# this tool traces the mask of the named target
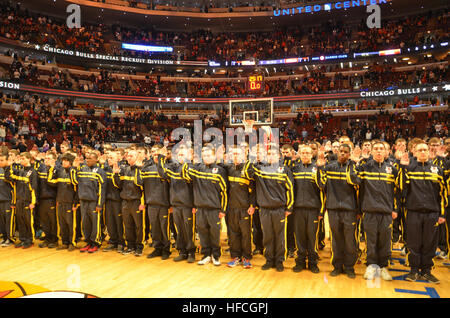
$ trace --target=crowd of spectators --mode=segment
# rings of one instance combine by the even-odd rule
[[[97,73],[84,76],[78,75],[69,69],[52,68],[52,71],[38,69],[36,62],[27,61],[14,55],[13,63],[4,66],[9,68],[6,77],[17,82],[49,88],[64,89],[95,93],[138,96],[208,98],[235,97],[269,97],[308,94],[347,92],[363,90],[382,90],[392,88],[445,83],[450,81],[449,64],[442,64],[429,68],[416,68],[412,70],[404,71],[397,71],[394,65],[386,63],[375,63],[371,65],[354,67],[343,72],[325,65],[312,70],[299,72],[289,80],[285,79],[272,80],[268,78],[264,83],[264,89],[259,92],[250,92],[247,88],[247,81],[243,78],[236,78],[232,81],[211,80],[207,82],[203,81],[195,81],[194,77],[188,82],[175,79],[171,81],[161,81],[156,77],[146,75],[144,79],[140,80],[129,77],[114,76],[114,74],[106,70],[101,70]],[[329,77],[329,70],[334,71],[334,75]],[[355,73],[363,69],[364,73]],[[449,61],[446,56],[443,61]]]
[[[170,139],[171,131],[175,128],[184,127],[193,130],[193,122],[180,120],[177,116],[167,116],[160,111],[148,110],[125,111],[123,116],[114,116],[109,108],[102,109],[100,116],[94,116],[94,105],[90,104],[84,105],[85,114],[76,115],[70,112],[71,109],[77,109],[70,99],[49,99],[26,94],[21,96],[15,111],[6,112],[2,110],[0,116],[0,144],[23,150],[35,147],[42,151],[50,149],[65,141],[73,145],[88,145],[97,149],[107,142],[126,142],[152,144],[157,143],[169,144],[174,141]],[[443,137],[449,135],[450,110],[413,113],[409,107],[406,112],[389,113],[382,109],[372,115],[359,119],[350,117],[343,119],[349,122],[343,130],[342,117],[335,117],[328,111],[306,111],[298,112],[297,117],[287,121],[277,120],[272,126],[280,129],[280,139],[281,143],[310,140],[329,140],[341,135],[347,135],[356,144],[365,139],[380,139],[391,143],[398,137],[418,136],[418,128],[422,135]],[[203,120],[203,129],[215,126],[224,132],[228,122],[226,109],[211,115],[200,115],[199,119]]]
[[[104,54],[116,54],[140,57],[148,57],[150,53],[122,50],[120,46],[105,39],[112,39],[119,42],[177,46],[172,55],[152,55],[152,58],[163,58],[187,60],[206,60],[227,61],[249,59],[272,59],[301,56],[336,54],[373,51],[398,47],[410,47],[448,41],[448,11],[433,12],[383,22],[382,28],[369,30],[364,20],[357,24],[344,23],[340,21],[328,21],[317,27],[307,27],[299,26],[287,29],[275,29],[269,32],[215,33],[205,30],[199,30],[191,32],[162,32],[147,28],[133,29],[118,25],[108,26],[102,24],[92,25],[84,23],[80,29],[68,28],[65,21],[43,16],[35,16],[28,12],[20,9],[20,4],[11,5],[8,1],[2,0],[0,4],[0,36],[24,42],[47,44],[61,48]]]

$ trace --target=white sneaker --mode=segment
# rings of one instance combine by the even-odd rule
[[[383,267],[382,269],[381,267],[381,278],[384,280],[389,281],[393,280],[393,279],[389,272],[387,267]]]
[[[212,257],[213,263],[215,266],[220,266],[221,264],[219,258],[216,259],[215,257]]]
[[[206,256],[208,257],[205,257],[197,263],[199,264],[197,265],[203,265],[207,264],[211,262],[211,256]]]
[[[365,273],[363,277],[363,278],[367,280],[372,280],[374,279],[377,272],[377,268],[373,265],[369,265],[366,269]]]
[[[443,260],[447,259],[447,255],[444,251],[440,251],[437,256],[437,258]]]

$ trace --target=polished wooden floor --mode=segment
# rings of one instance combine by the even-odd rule
[[[364,298],[408,298],[450,297],[450,266],[449,261],[436,260],[436,267],[433,272],[442,282],[438,285],[422,282],[411,283],[397,278],[389,282],[377,280],[368,282],[362,278],[365,268],[362,264],[356,265],[356,279],[350,279],[343,275],[336,277],[330,277],[330,243],[327,239],[325,249],[319,253],[321,258],[319,265],[321,271],[318,275],[307,271],[293,273],[294,259],[290,258],[285,263],[285,271],[280,273],[275,270],[262,271],[261,266],[265,263],[264,258],[260,255],[253,257],[253,269],[229,268],[225,265],[230,259],[229,253],[221,257],[222,265],[217,267],[211,264],[201,266],[184,262],[176,263],[172,258],[178,254],[175,250],[169,260],[148,259],[144,256],[153,250],[147,246],[144,251],[145,255],[141,257],[130,255],[125,256],[114,252],[99,252],[92,254],[81,253],[77,250],[72,252],[43,248],[35,246],[26,250],[9,247],[0,249],[0,281],[21,282],[40,286],[49,290],[63,290],[84,292],[100,297],[126,298],[130,297],[171,298],[236,298],[270,298],[274,297],[293,298],[325,297]],[[394,264],[390,266],[391,275],[395,277],[407,274],[408,268],[401,264],[404,258],[395,248],[392,255]],[[223,239],[223,251],[227,247]]]

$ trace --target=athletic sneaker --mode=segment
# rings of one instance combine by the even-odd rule
[[[381,267],[381,271],[380,274],[382,279],[388,281],[394,280],[393,279],[389,272],[387,267],[383,267],[382,269]]]
[[[424,274],[422,273],[421,277],[425,280],[429,282],[430,283],[438,284],[440,283],[439,279],[435,277],[435,276],[430,273],[426,273]]]
[[[56,250],[59,250],[68,249],[69,246],[65,244],[61,244],[63,245],[57,247]]]
[[[143,253],[141,249],[137,249],[136,251],[135,249],[134,255],[138,257],[142,256],[142,252]]]
[[[111,244],[107,245],[104,249],[102,249],[103,252],[107,252],[116,250],[118,248],[115,245]]]
[[[91,247],[89,244],[80,249],[80,253],[81,251],[82,253],[88,251]]]
[[[72,244],[70,244],[68,247],[68,251],[73,251],[77,248]]]
[[[447,253],[443,252],[445,251],[441,251],[437,254],[437,258],[443,260],[447,259],[448,256]]]
[[[243,258],[242,261],[243,268],[246,269],[252,268],[252,264],[251,264],[250,260]]]
[[[419,279],[419,275],[418,272],[413,272],[411,271],[410,273],[406,275],[405,280],[407,281],[414,282],[418,280]]]
[[[87,250],[88,252],[89,253],[94,253],[98,251],[99,247],[95,245],[96,246],[92,246]]]
[[[207,264],[211,262],[211,256],[207,256],[205,257],[196,264],[200,265],[204,265]]]
[[[117,251],[118,253],[122,253],[124,251],[125,247],[126,246],[120,245],[117,246]]]
[[[15,248],[21,248],[25,245],[24,244],[23,242],[18,242],[20,243],[15,244]]]
[[[308,264],[308,267],[311,272],[316,274],[320,272],[319,268],[318,268],[317,264]]]
[[[283,263],[280,262],[276,264],[276,269],[279,273],[280,272],[284,271],[284,268]]]
[[[153,252],[147,255],[147,258],[154,258],[160,256],[162,256],[162,253],[158,251],[154,250]]]
[[[366,269],[365,274],[363,276],[364,279],[368,280],[372,280],[374,279],[377,272],[377,267],[373,265],[369,265]]]
[[[220,266],[221,264],[220,260],[219,259],[219,258],[212,257],[213,264],[216,266]]]
[[[48,244],[50,244],[46,241],[43,242],[38,245],[40,247],[38,248],[43,248],[48,247]]]
[[[8,247],[14,244],[13,243],[11,240],[7,239],[4,243],[1,244],[1,247]]]
[[[403,247],[400,254],[403,256],[406,256],[406,247]]]
[[[227,264],[228,267],[234,267],[240,264],[241,264],[241,260],[237,257],[233,259],[229,262]]]
[[[274,264],[271,262],[268,261],[262,266],[262,270],[268,270],[272,268],[273,268]]]
[[[50,249],[58,247],[57,246],[57,244],[55,243],[49,243],[47,247]]]
[[[33,244],[31,243],[27,243],[22,246],[23,249],[27,249],[33,246]]]
[[[122,255],[127,255],[133,253],[134,253],[134,249],[130,248],[126,248],[122,251]]]
[[[332,272],[331,271],[330,276],[335,277],[343,273],[343,272],[342,268],[338,267],[334,268]]]
[[[344,270],[347,276],[348,277],[352,279],[354,279],[356,276],[354,269],[355,268],[345,268],[345,270]]]
[[[185,254],[181,254],[179,255],[173,259],[175,263],[176,262],[179,262],[187,259],[189,257]]]
[[[293,268],[293,271],[297,273],[302,271],[302,270],[306,269],[306,264],[304,263],[298,263],[300,264],[296,264]]]
[[[187,262],[190,263],[194,263],[195,261],[195,256],[194,254],[190,254],[189,256],[188,254]]]

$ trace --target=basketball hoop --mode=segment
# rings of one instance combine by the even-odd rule
[[[246,134],[247,133],[252,133],[253,129],[253,127],[255,120],[251,119],[244,119],[243,122]]]

